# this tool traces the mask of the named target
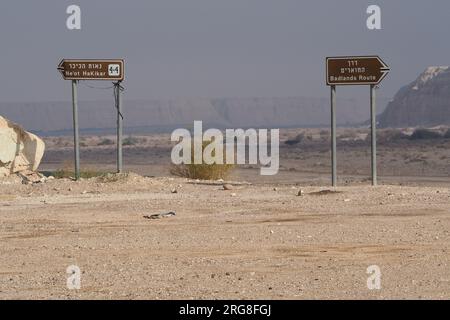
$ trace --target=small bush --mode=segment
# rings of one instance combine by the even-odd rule
[[[139,143],[139,139],[131,136],[128,137],[124,139],[122,144],[124,145],[122,146],[133,146],[138,144]]]
[[[104,139],[97,144],[99,146],[106,146],[113,145],[116,143],[111,139],[106,138]]]
[[[301,143],[305,138],[305,134],[303,133],[299,133],[295,138],[285,141],[285,145],[286,144],[290,146],[295,145]]]
[[[193,179],[208,180],[212,180],[225,179],[229,175],[231,171],[235,166],[231,164],[194,164],[194,156],[192,152],[191,161],[193,163],[189,164],[173,165],[170,169],[170,173],[173,175]],[[210,142],[204,142],[202,145],[202,153],[205,148]],[[224,160],[226,158],[224,149]]]
[[[410,137],[410,140],[416,140],[435,139],[439,139],[443,137],[440,133],[431,130],[425,129],[419,128],[421,129],[416,129]]]

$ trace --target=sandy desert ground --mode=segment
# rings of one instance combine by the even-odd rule
[[[329,188],[327,143],[303,143],[289,149],[282,147],[282,170],[276,178],[259,179],[255,168],[240,168],[231,178],[232,190],[224,190],[220,181],[199,181],[165,176],[165,162],[169,153],[160,144],[161,138],[147,137],[148,146],[125,149],[127,168],[141,173],[85,179],[77,182],[67,179],[52,179],[43,183],[23,184],[15,178],[0,180],[0,299],[80,299],[235,299],[393,299],[450,299],[450,181],[448,173],[449,140],[437,142],[438,147],[430,142],[404,143],[402,148],[380,144],[381,185],[375,188],[368,185],[368,151],[366,142],[340,142],[340,187]],[[83,149],[84,165],[107,170],[114,167],[114,148],[101,146]],[[42,168],[52,170],[62,165],[70,151],[70,146],[52,145],[53,138],[48,141],[48,152]],[[381,290],[369,290],[366,283],[368,276],[365,269],[375,264],[381,268]],[[78,265],[82,273],[80,290],[67,290],[68,265]],[[145,216],[175,211],[175,216],[159,219],[149,219]]]

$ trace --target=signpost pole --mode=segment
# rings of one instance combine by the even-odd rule
[[[123,125],[122,110],[122,106],[121,89],[120,82],[116,82],[115,85],[116,102],[117,106],[117,172],[120,173],[122,172],[122,141]]]
[[[377,167],[376,156],[377,158],[376,149],[376,97],[375,93],[376,87],[375,85],[371,85],[370,88],[370,92],[371,114],[371,163],[372,185],[375,186],[377,185]]]
[[[337,170],[336,149],[336,86],[332,84],[331,89],[331,141],[332,153],[331,157],[332,163],[332,186],[335,187],[337,186]]]
[[[79,181],[80,175],[80,165],[79,144],[79,138],[78,117],[78,113],[77,92],[77,80],[72,80],[72,91],[73,113],[73,118],[74,140],[74,146],[75,168],[75,179]]]

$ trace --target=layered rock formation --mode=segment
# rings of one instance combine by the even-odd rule
[[[330,118],[330,98],[287,97],[281,98],[187,98],[160,100],[124,100],[124,127],[129,132],[138,132],[171,131],[176,128],[193,126],[193,120],[202,120],[205,126],[222,128],[259,127],[275,128],[284,127],[308,127],[329,126]],[[51,133],[57,134],[62,131],[67,134],[72,134],[72,106],[70,102],[0,103],[0,113],[12,120],[19,122],[29,130],[43,134]],[[112,134],[116,125],[116,112],[113,101],[105,101],[93,102],[79,101],[79,123],[81,131],[95,134],[109,128]],[[369,117],[369,106],[367,97],[361,100],[353,99],[338,98],[338,106],[337,121],[339,125],[360,123]],[[388,101],[379,97],[378,102],[380,112]]]
[[[26,131],[16,124],[0,116],[0,177],[9,175],[13,173],[17,173],[33,171],[37,170],[45,150],[45,144],[40,138],[33,134]]]
[[[384,112],[380,115],[379,120],[380,127],[411,127],[422,126],[427,127],[439,125],[450,125],[450,67],[429,67],[413,82],[399,90],[392,101],[388,105]]]

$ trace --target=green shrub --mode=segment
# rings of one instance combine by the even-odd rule
[[[139,139],[131,136],[128,137],[124,139],[122,144],[124,145],[122,146],[133,146],[138,144],[139,143]]]

